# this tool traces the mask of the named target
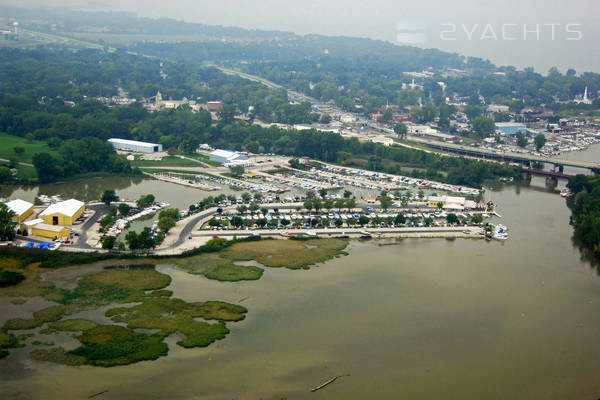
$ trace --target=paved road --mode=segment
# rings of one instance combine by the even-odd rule
[[[187,240],[189,236],[202,236],[203,234],[192,233],[194,228],[202,219],[219,214],[218,213],[216,208],[211,208],[198,214],[192,219],[188,221],[180,233],[178,238],[170,248],[178,247]],[[303,207],[303,203],[271,204],[260,204],[261,208],[264,207],[269,209],[288,210],[295,210],[299,207]],[[382,210],[379,204],[359,204],[354,208],[366,211],[370,208],[373,211],[380,211]],[[420,230],[408,231],[403,230],[399,232],[394,231],[389,233],[405,233],[424,232],[421,228]],[[223,210],[225,212],[237,209],[237,205],[224,208]],[[341,234],[342,231],[327,231],[328,234]],[[398,209],[391,209],[387,211],[393,213],[403,211]],[[225,236],[230,234],[225,233],[219,233],[220,236]],[[204,236],[213,236],[215,233],[205,234]],[[445,228],[454,231],[458,228]],[[410,209],[419,209],[419,207],[414,206]],[[273,235],[279,235],[280,232],[274,232]],[[350,232],[351,228],[344,231],[346,232]],[[447,232],[443,228],[440,232]],[[250,235],[252,231],[248,231],[248,235]],[[232,232],[230,236],[235,235]],[[218,231],[221,232],[227,232],[225,231]],[[441,233],[436,231],[435,233]]]
[[[76,247],[87,249],[91,249],[94,248],[87,243],[88,233],[89,229],[93,229],[94,224],[105,215],[107,211],[105,205],[101,204],[87,205],[86,208],[95,211],[94,215],[92,216],[80,227],[79,238],[75,246]]]
[[[34,167],[34,165],[30,163],[22,162],[18,162],[18,164],[23,166]],[[10,162],[10,160],[2,158],[0,158],[0,161],[3,162]]]
[[[450,228],[428,229],[421,228],[417,229],[388,229],[358,228],[349,228],[342,230],[327,230],[321,229],[309,231],[314,232],[321,236],[326,235],[352,235],[361,234],[365,231],[374,236],[389,234],[428,234],[451,233],[462,233],[468,229],[472,235],[477,235],[477,230],[465,227]],[[249,236],[256,234],[263,236],[281,236],[282,233],[290,231],[291,236],[305,236],[307,230],[289,229],[291,230],[282,229],[275,231],[237,231],[233,232],[221,231],[213,231],[194,234],[191,237],[207,237],[216,235],[220,237],[224,236],[228,237],[233,236]]]
[[[169,247],[174,248],[180,246],[190,235],[192,232],[194,227],[203,219],[207,217],[212,216],[217,214],[217,208],[211,208],[211,209],[201,212],[198,214],[188,222],[186,224],[180,233],[178,238],[174,244]]]

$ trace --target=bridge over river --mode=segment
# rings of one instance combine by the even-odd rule
[[[600,163],[585,161],[578,161],[538,156],[530,154],[526,154],[509,152],[505,152],[499,153],[480,148],[442,142],[427,140],[412,136],[409,140],[419,143],[424,144],[431,148],[454,153],[490,160],[513,162],[528,164],[537,162],[541,163],[550,164],[560,167],[572,167],[590,170],[595,173],[600,173]]]

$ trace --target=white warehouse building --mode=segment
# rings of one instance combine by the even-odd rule
[[[248,161],[248,157],[241,153],[229,150],[216,150],[211,152],[209,157],[211,161],[218,162],[224,164],[243,164]]]
[[[107,141],[112,144],[115,149],[123,151],[143,153],[149,153],[162,152],[163,148],[161,144],[150,143],[130,140],[114,138],[112,138]]]

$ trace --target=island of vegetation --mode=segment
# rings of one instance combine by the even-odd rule
[[[44,345],[51,348],[35,348],[31,353],[34,359],[72,365],[87,365],[108,367],[155,359],[167,355],[169,349],[164,340],[174,333],[181,337],[177,344],[183,347],[205,347],[223,338],[230,332],[226,323],[244,320],[247,309],[241,306],[217,301],[187,302],[173,297],[173,293],[167,289],[171,281],[170,276],[155,270],[156,264],[174,264],[193,274],[199,274],[211,279],[228,282],[259,279],[265,270],[257,266],[236,264],[243,261],[254,261],[265,267],[299,269],[342,255],[348,243],[347,239],[265,240],[252,238],[241,240],[212,239],[206,245],[186,253],[180,258],[149,257],[128,255],[130,266],[106,266],[99,272],[84,275],[73,289],[58,288],[51,280],[42,279],[42,275],[49,270],[71,265],[92,264],[99,260],[110,264],[111,255],[83,254],[53,252],[54,262],[43,261],[48,255],[43,251],[29,252],[24,249],[1,249],[0,262],[3,276],[10,276],[0,289],[0,296],[13,296],[15,305],[23,304],[28,298],[39,296],[56,304],[36,311],[32,315],[8,319],[0,329],[0,357],[8,356],[11,348]],[[69,350],[56,346],[52,342],[39,340],[39,335],[48,335],[57,333],[70,334],[79,342],[79,346]],[[95,310],[109,306],[105,314],[114,324],[108,324],[80,318],[76,314],[82,311]],[[22,330],[29,333],[18,335]],[[9,278],[13,274],[20,278]]]

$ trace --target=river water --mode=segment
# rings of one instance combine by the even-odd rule
[[[232,332],[225,339],[204,349],[181,349],[170,339],[170,355],[156,361],[115,368],[70,367],[31,361],[22,349],[0,361],[0,394],[2,399],[78,399],[108,389],[99,399],[397,399],[455,398],[460,399],[594,399],[600,397],[600,276],[572,243],[568,209],[563,198],[546,190],[543,178],[533,178],[530,186],[506,186],[498,191],[486,191],[486,198],[497,202],[503,223],[509,227],[510,240],[502,243],[477,240],[410,239],[393,246],[379,246],[377,241],[351,243],[348,256],[335,259],[304,272],[269,268],[258,282],[222,283],[185,273],[167,264],[157,268],[172,276],[174,296],[189,301],[220,300],[244,304],[249,310],[246,320],[228,325]],[[173,205],[188,189],[195,196],[202,192],[177,186],[177,195],[153,181],[141,181],[117,189],[122,196],[163,191]],[[309,390],[336,375],[347,375],[314,394]],[[4,309],[16,308],[0,297]]]

